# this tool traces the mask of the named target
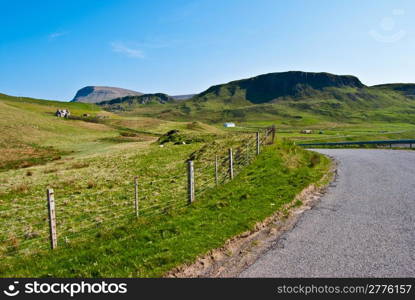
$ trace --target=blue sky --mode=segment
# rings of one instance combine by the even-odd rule
[[[390,82],[415,82],[415,2],[411,0],[393,1],[383,0],[255,0],[209,0],[131,1],[127,0],[15,1],[0,0],[0,93],[49,99],[70,100],[79,88],[89,85],[102,85],[122,87],[142,92],[164,92],[172,95],[201,92],[211,85],[265,73],[291,70],[318,71],[356,75],[367,85]]]

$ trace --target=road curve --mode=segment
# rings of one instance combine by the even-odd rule
[[[304,213],[294,228],[282,236],[269,251],[239,275],[241,277],[415,277],[415,151],[392,150],[338,149],[320,149],[315,151],[334,157],[338,163],[338,177],[318,204],[312,209]]]

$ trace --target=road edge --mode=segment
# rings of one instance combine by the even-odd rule
[[[288,231],[294,228],[302,214],[315,206],[326,192],[331,183],[335,181],[337,177],[337,161],[331,157],[327,156],[331,159],[331,164],[327,173],[317,182],[310,185],[305,188],[289,203],[285,205],[279,210],[269,217],[262,221],[257,223],[252,230],[240,234],[226,241],[222,247],[211,250],[206,254],[197,258],[195,262],[177,267],[166,273],[163,277],[176,278],[228,278],[236,277],[256,261],[261,256],[276,244],[281,236]],[[299,199],[302,203],[299,207],[297,204]]]

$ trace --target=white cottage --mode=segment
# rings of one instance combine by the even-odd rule
[[[70,111],[66,109],[58,109],[55,114],[55,116],[65,118],[69,118],[70,114]]]
[[[224,122],[224,127],[227,128],[235,127],[236,126],[235,123],[231,122],[226,122],[225,124]]]

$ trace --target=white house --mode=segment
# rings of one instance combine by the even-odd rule
[[[312,134],[313,133],[312,130],[301,130],[300,134],[301,133],[306,134]]]
[[[70,111],[66,109],[58,109],[55,114],[55,116],[65,118],[69,118],[70,114]]]
[[[235,127],[236,126],[235,123],[231,122],[228,122],[224,123],[224,125],[225,128]]]

